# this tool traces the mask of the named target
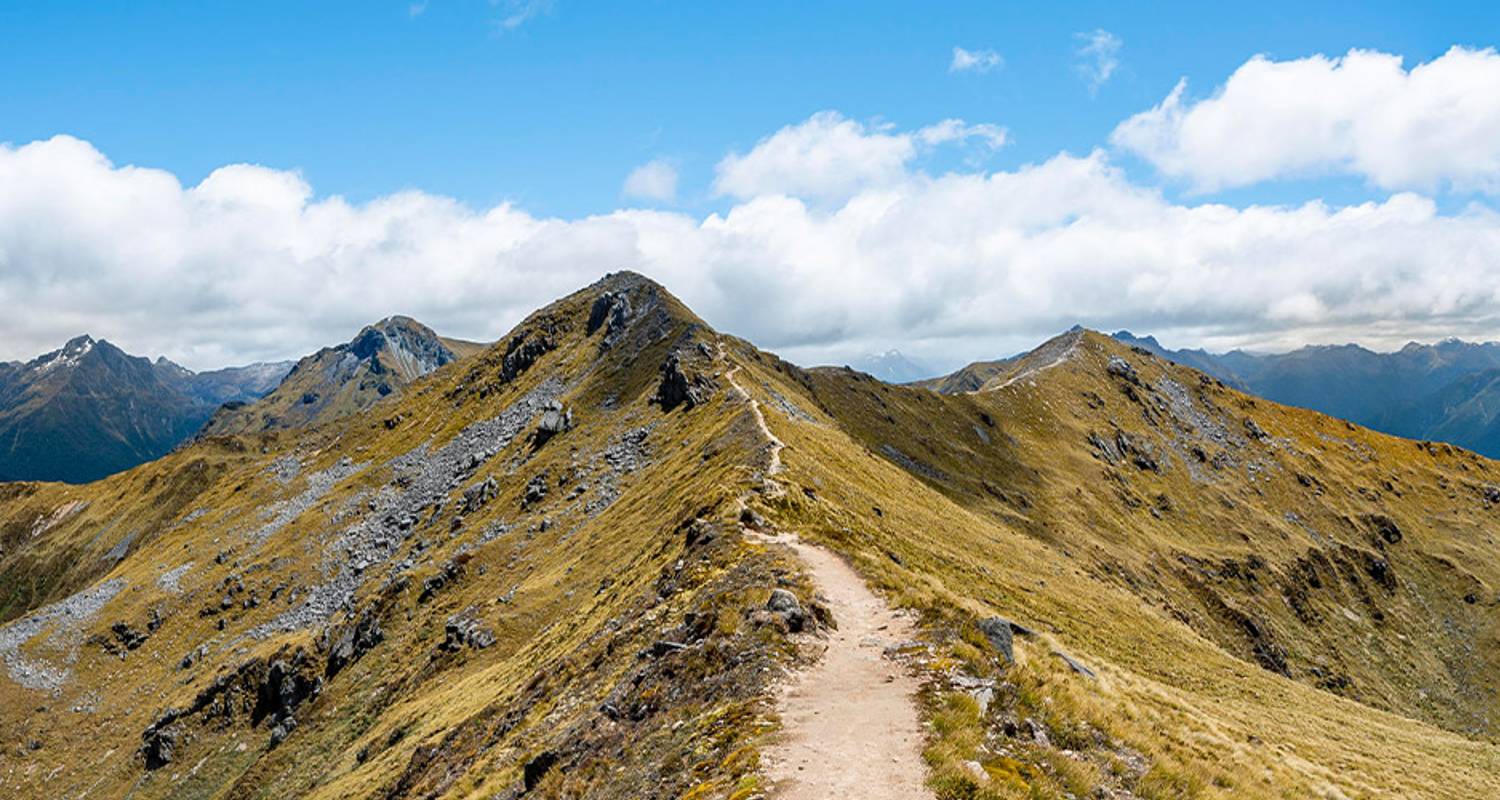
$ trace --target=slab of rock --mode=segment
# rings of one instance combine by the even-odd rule
[[[977,626],[979,630],[994,649],[1009,663],[1014,662],[1013,638],[1013,623],[1002,617],[994,616],[978,621]]]

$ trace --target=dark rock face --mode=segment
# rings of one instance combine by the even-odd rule
[[[134,650],[141,646],[149,637],[149,633],[143,633],[134,629],[128,624],[124,622],[116,622],[111,627],[111,631],[117,642],[127,650]]]
[[[545,332],[535,331],[523,331],[510,341],[502,361],[500,376],[502,382],[509,383],[519,376],[544,355],[557,347],[555,339]]]
[[[1105,369],[1109,375],[1118,377],[1133,385],[1140,386],[1141,382],[1133,366],[1126,360],[1117,356],[1110,356]]]
[[[661,368],[662,377],[654,401],[659,404],[664,411],[670,411],[682,404],[689,410],[705,402],[717,387],[711,379],[695,374],[690,376],[683,370],[681,360],[678,354],[673,352],[663,364]]]
[[[232,671],[222,674],[200,692],[188,708],[167,708],[142,732],[142,745],[138,752],[149,771],[171,763],[185,736],[184,723],[191,718],[200,717],[211,721],[228,722],[247,712],[252,727],[269,718],[272,722],[272,744],[280,743],[295,727],[294,713],[304,704],[313,700],[323,691],[324,679],[305,650],[300,648],[288,655],[284,652],[269,661],[259,658],[245,662]]]
[[[436,595],[442,589],[455,582],[464,575],[467,558],[461,556],[448,561],[443,564],[438,573],[425,579],[422,590],[418,598],[419,602],[426,602]]]
[[[1152,472],[1161,472],[1161,466],[1158,460],[1154,446],[1144,438],[1132,436],[1123,431],[1117,431],[1115,437],[1115,447],[1121,456],[1127,458],[1139,469]]]
[[[628,294],[624,292],[606,291],[598,297],[592,305],[586,331],[591,336],[602,326],[606,328],[601,344],[606,349],[613,346],[619,339],[628,325],[632,315],[632,308]]]
[[[557,755],[550,751],[546,751],[529,760],[523,768],[523,781],[524,789],[527,793],[534,789],[551,769],[558,763],[559,759]]]
[[[147,770],[156,770],[171,763],[182,734],[180,730],[172,725],[176,718],[168,713],[149,725],[143,733],[143,744],[140,750]]]
[[[456,652],[465,647],[476,649],[484,649],[494,644],[495,636],[493,632],[483,626],[476,620],[466,617],[459,617],[448,621],[445,626],[445,641],[440,645],[440,649],[446,652]]]
[[[1271,439],[1270,435],[1257,423],[1253,419],[1247,418],[1244,421],[1244,427],[1248,435],[1252,438],[1263,443],[1269,442]]]
[[[1385,542],[1389,544],[1397,544],[1402,540],[1403,535],[1398,525],[1391,518],[1384,515],[1374,514],[1365,516],[1364,521]]]
[[[976,624],[979,630],[990,644],[1009,663],[1014,662],[1013,635],[1012,623],[1008,620],[999,616],[995,616],[981,620]]]
[[[325,629],[319,644],[327,654],[324,673],[327,678],[332,678],[346,667],[356,661],[383,641],[383,633],[378,615],[367,610],[351,625],[336,629]]]

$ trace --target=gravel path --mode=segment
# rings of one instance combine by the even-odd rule
[[[772,784],[771,797],[781,800],[826,800],[857,797],[863,800],[919,800],[933,797],[923,784],[926,771],[920,754],[922,732],[914,698],[919,685],[898,663],[884,657],[885,648],[915,637],[912,621],[888,607],[843,560],[828,551],[804,543],[789,535],[775,537],[746,533],[752,540],[789,546],[807,566],[820,593],[826,598],[839,627],[828,636],[826,652],[816,664],[800,673],[784,686],[777,707],[783,723],[783,735],[764,755],[765,774]]]

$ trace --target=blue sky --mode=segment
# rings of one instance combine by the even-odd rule
[[[1155,334],[1168,346],[1284,348],[1350,340],[1381,349],[1451,336],[1500,339],[1500,5],[1480,3],[1073,3],[1061,8],[1019,3],[581,3],[568,0],[103,3],[65,1],[0,4],[0,305],[10,308],[0,358],[26,358],[84,332],[197,368],[298,355],[351,337],[363,323],[406,312],[453,336],[495,339],[531,310],[616,268],[638,269],[662,281],[711,323],[804,363],[843,361],[894,347],[939,366],[1015,352],[1074,324]]]
[[[1182,76],[1204,93],[1255,53],[1287,58],[1369,47],[1425,62],[1456,44],[1484,45],[1494,38],[1500,10],[1494,3],[1451,4],[1439,14],[1409,3],[1092,3],[1050,4],[1006,3],[801,3],[545,3],[512,29],[502,27],[522,6],[478,0],[429,0],[418,14],[410,2],[105,3],[65,1],[0,5],[0,116],[0,140],[20,143],[64,132],[88,140],[115,161],[166,168],[191,184],[225,163],[246,162],[302,171],[318,192],[364,199],[412,186],[482,206],[512,199],[538,214],[574,216],[617,208],[622,180],[637,165],[659,155],[676,161],[682,173],[682,208],[717,208],[709,189],[715,164],[728,149],[745,148],[779,127],[823,109],[913,127],[949,117],[1004,125],[1011,140],[988,164],[1000,169],[1101,146],[1117,122],[1160,101]],[[1118,72],[1093,94],[1075,72],[1077,33],[1106,29],[1123,41]],[[1229,192],[1223,199],[1235,203],[1360,197],[1363,185],[1351,179]],[[950,74],[952,47],[997,51],[1005,64],[985,74]]]

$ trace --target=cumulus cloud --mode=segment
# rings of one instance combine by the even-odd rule
[[[869,147],[883,167],[836,202],[809,202],[776,182],[735,184],[747,195],[706,216],[634,209],[574,219],[541,218],[509,204],[479,209],[439,196],[409,190],[359,204],[317,194],[298,173],[247,165],[226,166],[192,187],[161,170],[113,164],[86,141],[63,137],[0,149],[0,301],[8,311],[0,358],[27,358],[85,330],[141,354],[164,354],[195,368],[298,355],[351,337],[361,325],[393,313],[409,313],[449,335],[494,340],[538,306],[624,267],[658,278],[712,324],[805,363],[835,361],[897,345],[912,356],[942,363],[1008,354],[1075,323],[1167,333],[1169,344],[1268,345],[1357,339],[1373,345],[1397,344],[1406,337],[1494,336],[1500,325],[1500,214],[1481,204],[1442,214],[1432,200],[1409,192],[1342,208],[1319,203],[1281,207],[1178,203],[1130,181],[1105,152],[1060,156],[1011,170],[928,173],[913,164],[920,132],[872,128],[823,114],[803,124],[839,131],[850,147]]]
[[[1185,180],[1198,190],[1209,191],[1272,179],[1337,174],[1354,175],[1384,189],[1430,191],[1441,188],[1500,192],[1500,53],[1456,47],[1436,59],[1405,70],[1400,56],[1356,49],[1337,59],[1319,55],[1282,62],[1257,55],[1241,66],[1209,97],[1195,101],[1186,98],[1186,82],[1180,82],[1162,103],[1123,122],[1112,134],[1112,143],[1146,159],[1167,176]]]
[[[925,149],[973,140],[990,151],[1006,143],[1005,129],[989,124],[969,124],[954,118],[912,131],[899,131],[889,125],[870,125],[846,118],[834,111],[823,111],[798,124],[787,126],[761,141],[747,153],[727,155],[717,166],[716,193],[743,199],[780,194],[822,201],[841,201],[862,190],[893,186],[913,177],[908,165]]]
[[[1074,34],[1078,44],[1075,50],[1075,69],[1088,86],[1091,93],[1095,93],[1110,80],[1120,65],[1120,52],[1123,47],[1123,39],[1108,31],[1101,28],[1091,31]]]
[[[669,202],[676,198],[678,179],[678,170],[671,162],[658,157],[632,170],[625,180],[622,191],[628,197],[664,202]]]
[[[1003,65],[1004,61],[1000,54],[990,49],[980,49],[971,51],[955,45],[952,51],[952,55],[949,67],[949,73],[970,72],[980,74],[989,72]]]

